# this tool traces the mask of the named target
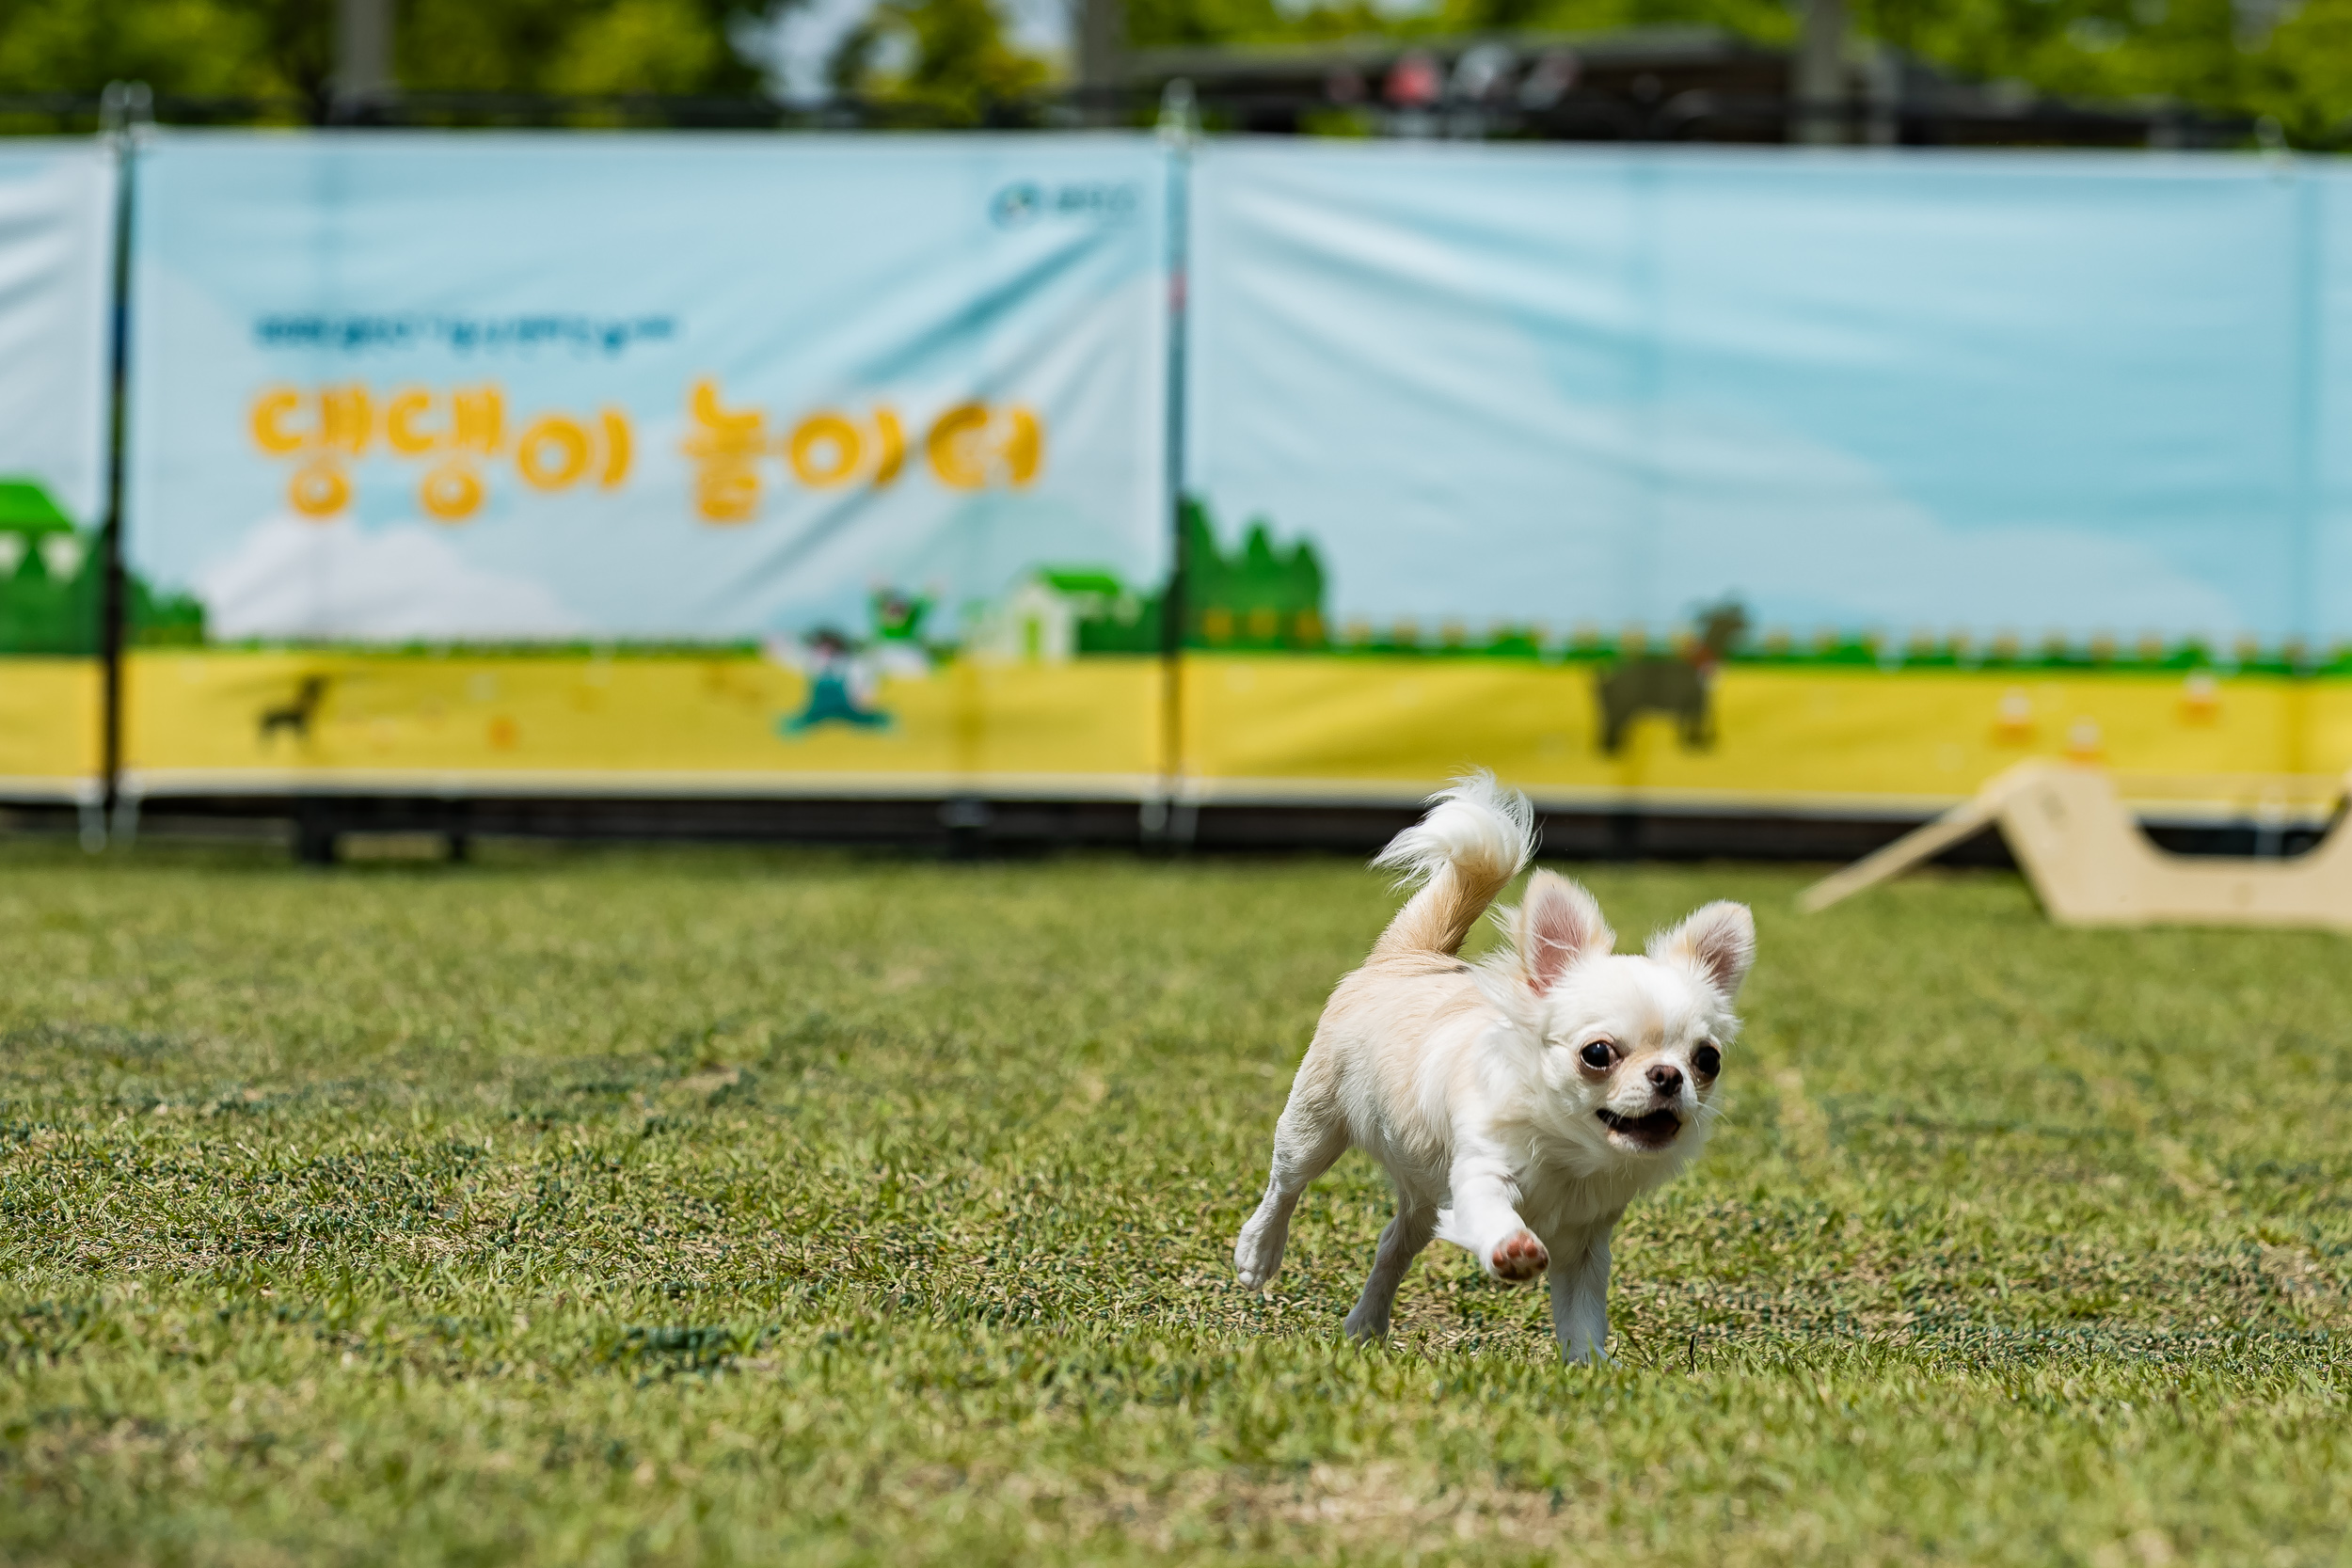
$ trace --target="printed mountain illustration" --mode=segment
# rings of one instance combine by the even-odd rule
[[[1073,625],[1074,649],[1079,654],[1152,654],[1160,652],[1163,639],[1164,593],[1157,591],[1145,594],[1131,593],[1114,575],[1101,570],[1061,569],[1041,574],[1042,580],[1067,598],[1078,613]]]
[[[96,531],[78,530],[42,485],[25,478],[0,479],[0,654],[90,657],[98,654],[104,576]],[[127,578],[128,610],[138,641],[201,641],[202,608],[186,595],[157,595],[135,576]]]
[[[1323,647],[1328,640],[1324,606],[1325,574],[1311,541],[1302,538],[1286,549],[1277,546],[1264,519],[1252,520],[1236,552],[1229,555],[1218,546],[1214,525],[1204,506],[1187,501],[1182,515],[1185,602],[1184,641],[1187,646],[1237,649],[1308,649]]]

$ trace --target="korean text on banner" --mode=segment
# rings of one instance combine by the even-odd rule
[[[128,780],[142,794],[290,779],[375,787],[430,776],[439,787],[924,792],[962,787],[1127,795],[1156,773],[1156,602],[1168,569],[1165,517],[1166,173],[1159,150],[1143,137],[315,137],[167,135],[142,155],[135,189],[130,558],[150,596],[129,672]]]
[[[2020,756],[2050,753],[2173,774],[2339,768],[2352,758],[2352,682],[2319,667],[2352,622],[2314,586],[2313,556],[2337,512],[2315,438],[2334,372],[2314,363],[2323,280],[2352,262],[2326,245],[2340,181],[2293,165],[2122,156],[1823,155],[1305,144],[1211,146],[1195,164],[1189,547],[1225,588],[1192,600],[1184,748],[1200,793],[1413,796],[1467,761],[1486,762],[1562,802],[1920,808],[1960,797]]]
[[[0,150],[0,799],[91,799],[100,768],[99,654],[110,350],[110,313],[116,200],[114,156],[103,144],[22,141]]]

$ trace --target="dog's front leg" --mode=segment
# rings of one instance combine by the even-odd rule
[[[1617,1215],[1613,1213],[1576,1238],[1562,1238],[1553,1255],[1548,1280],[1555,1331],[1565,1361],[1612,1363],[1604,1349],[1608,1334],[1607,1296],[1611,1267],[1610,1242]]]
[[[1471,1147],[1456,1157],[1451,1171],[1451,1212],[1440,1234],[1472,1251],[1491,1276],[1515,1283],[1532,1279],[1546,1270],[1550,1255],[1518,1212],[1518,1186],[1507,1164],[1496,1151]]]

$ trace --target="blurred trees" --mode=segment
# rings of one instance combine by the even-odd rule
[[[2049,92],[2087,98],[2167,97],[2221,111],[2273,117],[2290,139],[2305,145],[2334,145],[2352,134],[2352,0],[1856,0],[1858,23],[1867,33],[1966,76],[2018,79]]]
[[[1781,40],[1794,34],[1795,18],[1784,0],[1438,0],[1422,8],[1402,11],[1363,0],[1317,0],[1303,6],[1285,0],[1128,0],[1128,34],[1136,46],[1147,47],[1238,41],[1265,42],[1382,34],[1409,37],[1495,31],[1601,32],[1637,26],[1709,24],[1760,40]]]
[[[731,29],[773,16],[789,0],[402,0],[397,39],[399,78],[413,90],[743,95],[758,91],[762,71],[731,46]],[[95,92],[111,79],[144,79],[161,94],[290,98],[323,106],[332,82],[334,5],[331,0],[0,0],[0,93]]]
[[[829,63],[828,75],[835,92],[878,103],[905,104],[949,122],[975,122],[992,103],[1015,103],[1033,96],[1047,87],[1052,71],[1046,60],[1018,50],[1009,38],[1005,18],[993,0],[880,0],[868,17],[848,34]]]
[[[297,81],[323,75],[326,68],[323,42],[315,60],[303,58],[300,47],[272,37],[273,7],[225,0],[0,0],[0,91],[14,93],[94,93],[111,79],[145,79],[161,90],[213,95],[293,91]]]
[[[639,93],[747,98],[764,90],[764,66],[734,46],[744,29],[768,24],[799,0],[400,0],[396,36],[397,77],[406,90],[571,95]],[[144,79],[161,95],[284,100],[310,117],[325,113],[332,85],[334,0],[0,0],[0,93],[94,93],[111,79]],[[948,122],[977,119],[987,103],[1032,97],[1053,74],[1049,62],[1015,48],[995,0],[882,0],[836,54],[831,73],[837,87],[860,96],[912,105]]]
[[[1968,77],[2018,80],[2044,91],[2090,99],[2162,95],[2215,109],[2274,117],[2293,141],[2327,146],[2352,139],[2352,0],[1851,0],[1857,31]],[[400,0],[397,73],[410,89],[573,94],[750,95],[761,89],[762,67],[733,45],[743,27],[770,22],[798,0]],[[0,0],[0,93],[94,92],[110,79],[143,79],[166,95],[272,98],[324,107],[332,71],[333,0]],[[1771,44],[1793,36],[1795,0],[1429,0],[1416,10],[1356,0],[1128,0],[1128,36],[1136,47],[1514,30],[1600,32],[1633,26],[1710,24]],[[1020,98],[1046,85],[1052,67],[1014,46],[996,0],[882,0],[831,62],[835,87],[860,96],[918,105],[947,119],[973,119],[988,102]]]
[[[2268,32],[2246,3],[2230,0],[1858,0],[1856,17],[1869,34],[1968,77],[2022,80],[2048,91],[2082,97],[2117,98],[2156,93],[2223,107],[2243,107],[2254,55],[2266,44]]]
[[[2044,92],[2087,98],[2168,97],[2218,111],[2274,116],[2291,140],[2312,146],[2352,140],[2352,0],[1851,0],[1857,37],[1884,42],[1965,78],[2018,80]],[[1769,44],[1793,39],[1799,0],[1437,0],[1411,13],[1382,12],[1364,0],[1319,0],[1303,7],[1281,0],[1129,0],[1129,37],[1139,46],[1296,40],[1375,33],[1407,36],[1503,30],[1600,32],[1634,26],[1711,25]]]
[[[2251,106],[2279,119],[2290,138],[2306,145],[2339,145],[2352,138],[2352,0],[2310,0],[2294,16],[2277,26],[2265,48],[2248,63],[2252,77],[2246,97]]]
[[[723,96],[750,96],[761,89],[762,70],[731,46],[730,28],[766,19],[783,6],[744,0],[404,0],[399,12],[396,70],[403,85],[413,89],[566,94],[633,93]]]

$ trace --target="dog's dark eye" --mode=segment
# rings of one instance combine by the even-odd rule
[[[1711,1079],[1719,1073],[1721,1066],[1721,1055],[1717,1048],[1711,1043],[1703,1043],[1694,1051],[1692,1058],[1693,1067],[1700,1075]]]
[[[1605,1070],[1611,1066],[1612,1051],[1608,1041],[1594,1041],[1583,1048],[1580,1054],[1584,1065],[1597,1070]]]

